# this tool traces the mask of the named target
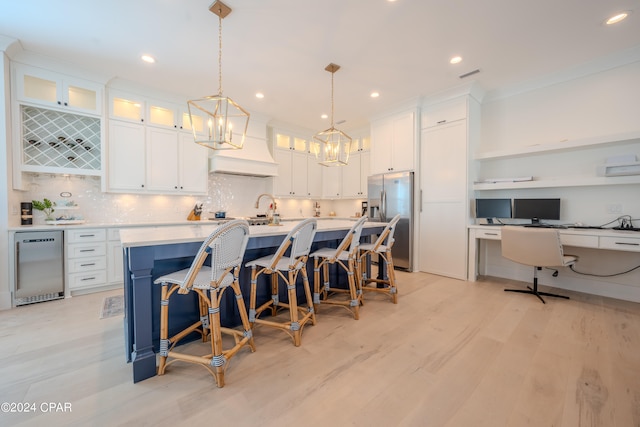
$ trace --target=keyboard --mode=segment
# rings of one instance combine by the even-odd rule
[[[595,226],[579,225],[581,226],[576,225],[572,225],[568,227],[570,228],[579,229],[603,229],[603,227],[601,226]]]
[[[548,228],[561,229],[565,229],[569,227],[562,225],[540,224],[525,224],[522,226],[529,228]]]
[[[640,228],[636,227],[626,228],[618,227],[614,227],[611,229],[615,230],[630,231],[640,231]]]

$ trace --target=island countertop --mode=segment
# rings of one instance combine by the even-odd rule
[[[180,243],[201,242],[220,225],[217,224],[201,223],[187,226],[167,226],[155,228],[144,227],[134,228],[124,228],[120,230],[120,237],[123,248],[163,245]],[[287,235],[299,221],[283,221],[279,226],[261,225],[250,226],[250,237],[263,237]],[[318,219],[318,232],[348,230],[353,224],[355,220],[339,219]],[[385,227],[386,223],[366,221],[363,228],[372,228]]]

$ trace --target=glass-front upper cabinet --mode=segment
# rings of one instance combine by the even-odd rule
[[[276,132],[275,144],[276,148],[281,149],[287,149],[305,152],[307,151],[307,141],[306,139]]]
[[[368,136],[364,137],[355,137],[353,138],[351,143],[350,152],[352,153],[360,151],[369,151],[370,149],[370,138],[371,137]]]
[[[56,108],[63,111],[78,112],[94,115],[100,115],[102,111],[102,96],[104,88],[101,84],[33,67],[16,64],[14,70],[15,83],[17,100],[35,104],[39,106]]]
[[[139,123],[145,123],[145,103],[142,97],[140,96],[123,92],[114,91],[110,91],[109,96],[109,118],[124,120]]]

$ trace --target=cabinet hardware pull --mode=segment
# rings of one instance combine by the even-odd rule
[[[96,280],[96,278],[94,277],[89,277],[87,278],[82,278],[81,281],[87,281]]]
[[[93,252],[96,250],[94,249],[84,249],[80,250],[80,252]]]
[[[485,233],[485,235],[499,236],[498,235],[498,233]]]
[[[640,246],[640,243],[621,242],[615,242],[615,244],[620,245],[636,246]]]
[[[96,235],[94,234],[82,234],[84,235],[80,235],[80,237],[93,237]]]
[[[82,267],[90,266],[94,266],[96,264],[94,263],[88,263],[86,264],[81,264]]]

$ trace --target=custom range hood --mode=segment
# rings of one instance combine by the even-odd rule
[[[236,150],[224,150],[211,153],[209,160],[209,172],[262,177],[274,176],[278,176],[278,165],[274,160],[268,148],[265,140],[247,135],[242,149]]]

